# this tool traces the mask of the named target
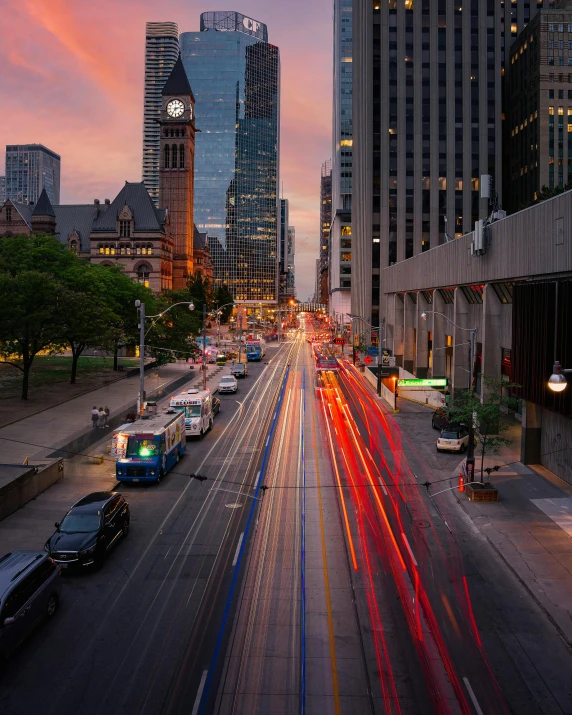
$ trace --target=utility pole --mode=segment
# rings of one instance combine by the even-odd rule
[[[242,314],[239,314],[238,318],[239,322],[239,334],[238,355],[238,363],[242,362],[241,361],[241,355],[242,333]]]
[[[381,333],[382,327],[381,322],[378,329],[378,360],[377,383],[377,392],[378,396],[381,396],[382,374],[382,346]]]
[[[145,356],[144,357],[145,349],[144,345],[145,339],[145,304],[139,301],[135,301],[139,311],[140,344],[139,348],[140,354],[140,379],[139,402],[139,414],[144,415],[145,393],[145,378],[144,374]]]
[[[278,318],[277,331],[278,343],[280,343],[281,335],[281,314],[279,309],[278,311]]]
[[[467,481],[473,481],[474,477],[475,458],[474,455],[474,414],[472,414],[469,426],[469,437],[466,462],[467,468]],[[470,350],[469,391],[471,400],[474,393],[474,387],[473,382],[475,361],[476,357],[476,329],[472,329],[470,337]]]
[[[202,366],[203,374],[203,390],[206,390],[207,365],[206,362],[206,327],[207,307],[205,303],[203,306],[203,362]]]

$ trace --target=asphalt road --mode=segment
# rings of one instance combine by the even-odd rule
[[[241,534],[245,533],[268,436],[293,344],[285,344],[267,354],[268,366],[251,364],[248,377],[240,381],[238,395],[221,395],[222,409],[212,432],[201,442],[190,445],[187,454],[159,486],[121,488],[132,508],[130,536],[116,547],[101,571],[77,576],[65,575],[61,609],[55,618],[37,631],[9,660],[0,678],[0,712],[6,715],[40,714],[51,715],[117,713],[202,713],[216,692],[222,660],[216,654],[225,650],[235,605],[229,595],[235,579],[239,582],[243,574],[236,572],[234,560]],[[190,472],[207,476],[204,482],[189,479]],[[49,534],[37,533],[37,547],[41,547]],[[242,539],[244,549],[248,547],[247,538]]]

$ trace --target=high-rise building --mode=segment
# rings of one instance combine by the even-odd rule
[[[319,302],[326,305],[329,303],[329,272],[330,250],[330,237],[332,213],[332,163],[330,159],[322,164],[321,171],[320,196],[320,274],[319,282],[320,286],[318,298]]]
[[[352,230],[351,218],[352,196],[352,146],[353,142],[352,95],[352,43],[353,23],[352,0],[334,0],[334,45],[332,163],[331,182],[332,205],[331,210],[328,273],[329,308],[331,313],[345,314],[351,312],[350,295],[352,280],[352,256],[351,252]]]
[[[222,248],[213,252],[214,286],[227,286],[236,301],[251,303],[274,303],[278,298],[279,238],[280,208],[278,197],[279,107],[279,48],[269,44],[266,25],[235,12],[208,12],[201,15],[200,32],[183,32],[180,39],[182,58],[187,74],[191,79],[196,100],[198,133],[196,141],[195,176],[195,221],[198,229],[218,239]]]
[[[162,99],[161,92],[179,55],[179,34],[177,22],[147,22],[146,27],[144,100],[142,179],[156,206],[159,196],[160,131],[158,123],[162,107]]]
[[[22,145],[6,145],[6,154],[5,198],[21,204],[37,203],[44,187],[51,202],[57,205],[60,201],[60,173],[61,157],[51,150],[40,144],[26,144]]]
[[[289,297],[295,297],[296,292],[295,281],[295,227],[289,225],[287,235],[288,235],[287,244],[287,293]]]
[[[505,169],[507,175],[505,203],[509,211],[517,211],[536,200],[544,187],[552,189],[572,183],[572,0],[559,0],[551,8],[540,10],[512,45],[506,68],[506,133],[507,140]]]
[[[497,194],[502,202],[502,106],[504,51],[544,3],[519,0],[509,3],[500,0],[460,2],[427,0],[379,3],[368,0],[353,0],[353,162],[352,245],[352,311],[375,324],[379,319],[379,301],[383,291],[379,275],[384,267],[409,258],[472,230],[476,220],[487,216],[489,200],[480,198],[479,185],[481,175],[490,175]]]
[[[287,295],[288,271],[288,240],[289,218],[289,203],[288,199],[281,198],[280,201],[280,218],[279,241],[279,297]]]
[[[174,241],[173,269],[172,284],[174,290],[184,289],[193,272],[194,224],[195,106],[195,99],[183,64],[179,56],[161,92],[162,106],[159,119],[160,143],[159,202],[161,207],[165,207],[168,212],[171,236]]]
[[[0,176],[0,202],[4,202],[6,198],[6,177],[4,176]]]

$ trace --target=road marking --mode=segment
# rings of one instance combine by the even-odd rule
[[[470,697],[478,715],[483,715],[483,711],[480,707],[473,690],[471,686],[467,677],[462,677]]]
[[[208,673],[206,669],[202,674],[199,686],[191,715],[197,715],[205,684]]]
[[[239,538],[234,558],[232,564],[233,567],[235,567],[237,562],[239,553],[242,543],[244,536],[244,532],[242,532]]]
[[[402,532],[401,535],[413,562],[417,568],[418,564],[414,556],[411,548],[406,536],[404,532]]]

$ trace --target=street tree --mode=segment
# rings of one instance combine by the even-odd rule
[[[162,362],[172,360],[177,358],[184,359],[195,356],[198,351],[196,339],[202,329],[202,305],[195,304],[193,299],[194,310],[189,310],[189,304],[191,300],[188,290],[166,291],[157,298],[155,313],[160,316],[151,320],[146,340],[146,350]],[[177,303],[183,303],[172,308],[169,308]]]
[[[484,461],[487,454],[499,454],[501,447],[510,445],[512,441],[502,436],[510,427],[505,415],[506,410],[517,410],[519,403],[519,399],[511,395],[512,391],[520,386],[516,384],[505,382],[497,378],[482,376],[482,388],[484,392],[484,398],[482,402],[479,395],[470,390],[460,390],[455,392],[454,402],[450,410],[449,421],[462,423],[468,425],[473,421],[475,434],[478,439],[476,452],[480,455],[481,460],[480,471],[480,480],[483,484],[484,474]]]
[[[220,322],[225,323],[227,322],[232,312],[233,297],[231,292],[224,286],[218,286],[214,292],[213,300],[214,300],[215,307],[224,306],[221,310]]]

